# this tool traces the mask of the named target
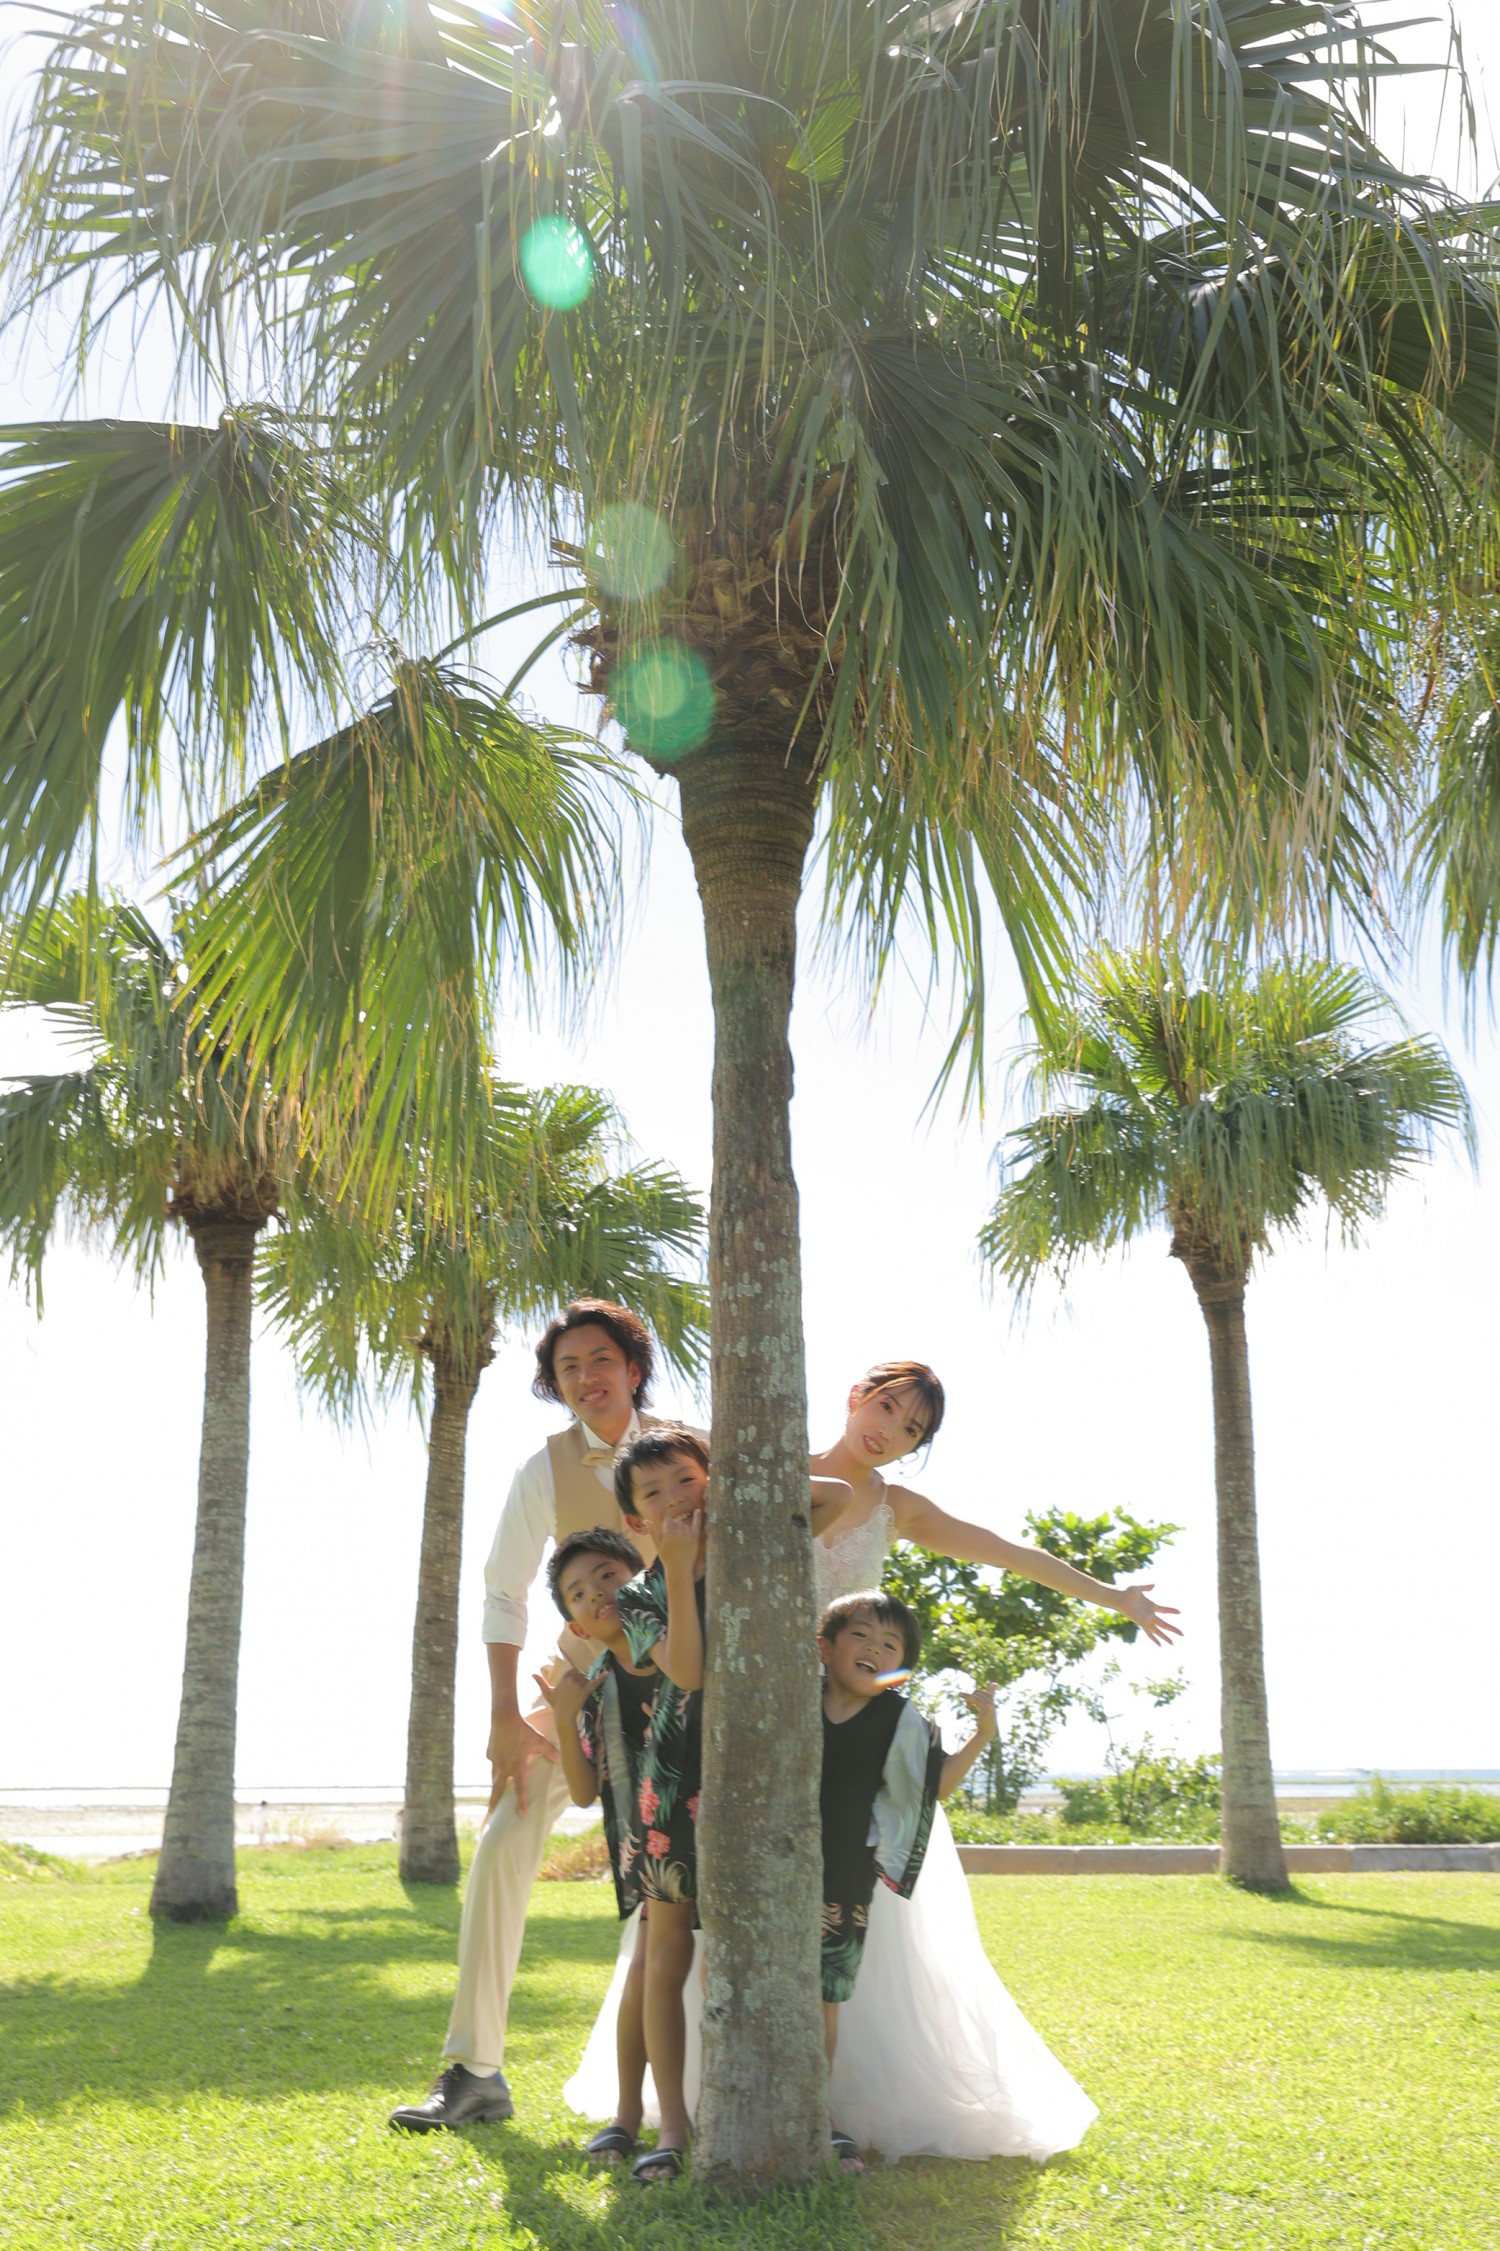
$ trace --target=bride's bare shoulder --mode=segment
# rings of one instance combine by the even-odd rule
[[[900,1484],[886,1482],[883,1498],[891,1511],[896,1530],[900,1532],[905,1524],[919,1508],[926,1505],[924,1496]]]

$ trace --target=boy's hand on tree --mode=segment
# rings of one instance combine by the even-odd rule
[[[703,1509],[696,1509],[688,1515],[666,1519],[657,1545],[664,1569],[670,1575],[674,1569],[690,1568],[696,1559],[704,1522]]]
[[[1150,1641],[1161,1646],[1168,1646],[1173,1639],[1181,1638],[1182,1629],[1171,1621],[1179,1614],[1175,1606],[1162,1606],[1150,1599],[1153,1581],[1122,1589],[1118,1606],[1121,1613],[1144,1631]]]
[[[996,1703],[997,1685],[992,1682],[981,1688],[977,1686],[973,1691],[961,1695],[961,1700],[975,1718],[976,1733],[988,1740],[993,1739],[997,1731]]]

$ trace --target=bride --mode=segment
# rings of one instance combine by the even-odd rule
[[[1079,2142],[1098,2111],[1022,2016],[983,1951],[968,1886],[946,1818],[939,1806],[922,1874],[908,1901],[877,1885],[859,1981],[845,2005],[830,2083],[831,2112],[855,2142],[892,2160],[912,2154],[979,2159],[1002,2155],[1044,2159]],[[1173,1612],[1151,1601],[1150,1584],[1114,1588],[1049,1554],[947,1513],[925,1496],[886,1477],[886,1470],[936,1436],[944,1414],[944,1391],[932,1369],[917,1361],[892,1361],[871,1368],[851,1389],[841,1437],[811,1459],[812,1473],[846,1480],[853,1496],[833,1527],[814,1544],[819,1607],[842,1594],[878,1585],[891,1544],[899,1538],[949,1558],[1003,1569],[1125,1616],[1162,1645],[1178,1636]],[[610,2116],[616,2095],[615,2018],[635,1932],[627,1924],[615,1977],[566,2098],[574,2110],[588,2117]],[[699,1980],[689,1979],[687,2103],[697,2105]]]

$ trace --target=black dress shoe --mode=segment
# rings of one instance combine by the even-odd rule
[[[390,2115],[389,2124],[393,2128],[414,2133],[510,2119],[515,2107],[504,2075],[478,2076],[456,2063],[446,2068],[434,2083],[431,2093],[423,2103],[399,2107]]]

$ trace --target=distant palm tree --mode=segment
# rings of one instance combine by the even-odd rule
[[[1263,1890],[1285,1886],[1286,1871],[1275,1806],[1264,1674],[1252,1422],[1243,1294],[1256,1261],[1323,1202],[1353,1240],[1442,1131],[1473,1137],[1466,1091],[1436,1041],[1406,1037],[1370,1043],[1367,1033],[1390,1004],[1355,970],[1312,960],[1289,961],[1253,977],[1221,964],[1211,978],[1193,978],[1180,960],[1143,953],[1100,955],[1081,984],[1079,999],[1031,1050],[1032,1084],[1045,1109],[1006,1139],[1006,1184],[980,1239],[983,1255],[1014,1288],[1025,1291],[1045,1267],[1064,1275],[1082,1257],[1163,1227],[1189,1276],[1209,1333],[1214,1409],[1223,1770],[1223,1871],[1238,1883]]]
[[[145,1275],[160,1267],[170,1226],[187,1231],[205,1292],[206,1344],[197,1516],[179,1719],[161,1857],[151,1897],[151,1913],[182,1921],[226,1916],[235,1912],[234,1766],[248,1459],[252,1276],[257,1240],[296,1176],[297,1121],[288,1101],[195,1032],[179,944],[162,938],[137,907],[70,894],[10,950],[5,999],[67,1013],[80,1050],[75,1069],[31,1074],[0,1093],[0,1239],[39,1295],[44,1252],[61,1227],[73,1226]]]
[[[369,1390],[430,1394],[427,1471],[413,1647],[400,1871],[407,1880],[452,1884],[459,1874],[453,1796],[455,1683],[467,1424],[500,1325],[546,1315],[573,1297],[601,1296],[626,1301],[650,1323],[668,1360],[696,1380],[706,1358],[707,1293],[679,1267],[700,1253],[703,1207],[676,1174],[654,1165],[611,1170],[621,1142],[618,1121],[605,1097],[575,1086],[532,1093],[494,1081],[474,1151],[463,1226],[441,1216],[447,1199],[429,1197],[420,1177],[403,1192],[392,1221],[365,1226],[348,1207],[301,1200],[289,1228],[268,1243],[261,1270],[261,1298],[292,1346],[305,1384],[338,1413],[352,1413]]]

